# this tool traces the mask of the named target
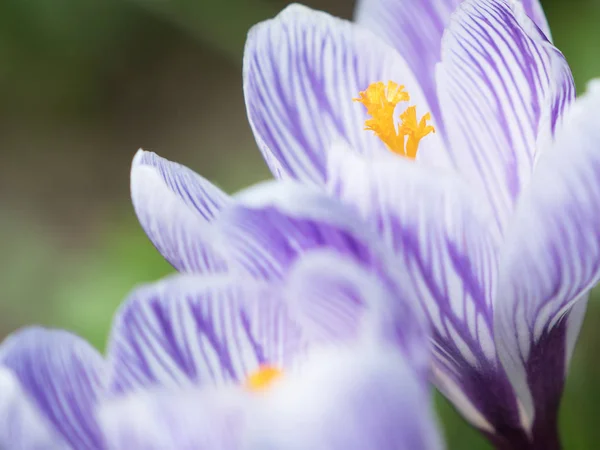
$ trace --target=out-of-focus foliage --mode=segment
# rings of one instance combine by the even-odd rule
[[[246,124],[241,87],[241,58],[246,32],[251,25],[274,14],[286,4],[285,0],[4,0],[0,2],[0,286],[0,339],[18,327],[31,322],[73,329],[103,349],[114,310],[135,285],[173,272],[146,238],[135,219],[128,198],[128,164],[139,145],[159,151],[163,156],[184,162],[230,191],[269,176]],[[594,294],[574,358],[560,418],[566,449],[595,449],[600,436],[595,418],[600,409],[600,364],[595,352],[600,344],[600,298]],[[556,45],[564,52],[573,69],[579,92],[590,78],[600,75],[600,0],[544,0]],[[488,445],[456,415],[441,397],[437,399],[451,449],[489,449]],[[353,4],[340,0],[310,0],[310,6],[350,17]]]
[[[56,109],[77,103],[83,107],[93,101],[99,93],[98,85],[108,80],[123,59],[136,53],[126,51],[137,43],[131,39],[132,31],[139,30],[144,26],[145,16],[125,2],[110,0],[101,1],[93,0],[58,0],[50,2],[39,0],[6,0],[0,3],[0,94],[4,102],[14,107],[26,109],[30,106],[44,106],[50,112],[56,113]],[[38,98],[42,98],[44,103],[34,101]]]

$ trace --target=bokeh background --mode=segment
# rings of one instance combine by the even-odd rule
[[[245,116],[241,77],[242,52],[246,34],[251,25],[274,15],[289,2],[278,0],[1,0],[0,5],[0,340],[18,327],[32,323],[70,328],[103,350],[112,315],[131,287],[172,272],[144,235],[134,215],[129,196],[129,169],[133,155],[139,146],[188,165],[230,192],[270,176],[257,150]],[[600,297],[592,298],[572,367],[560,416],[565,449],[598,449],[600,430],[596,416],[600,411]],[[589,79],[600,75],[600,0],[543,0],[556,44],[571,64],[580,93]],[[460,419],[443,399],[437,398],[450,449],[489,449],[488,445]],[[350,19],[354,2],[342,0],[311,0],[308,5]]]

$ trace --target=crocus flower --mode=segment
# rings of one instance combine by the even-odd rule
[[[201,274],[179,274],[135,290],[116,314],[105,358],[79,337],[65,331],[30,328],[15,333],[0,344],[0,446],[13,449],[203,449],[244,450],[325,448],[330,449],[435,450],[443,448],[433,416],[426,380],[428,341],[421,315],[399,293],[385,273],[384,256],[377,248],[377,239],[357,220],[351,221],[347,209],[321,192],[307,192],[302,186],[270,183],[228,200],[218,216],[218,223],[202,229],[185,228],[200,210],[207,212],[210,198],[195,196],[212,188],[188,172],[162,161],[150,154],[139,153],[136,162],[159,162],[159,166],[134,165],[135,180],[159,181],[158,188],[145,193],[148,201],[170,193],[174,202],[159,202],[163,213],[182,220],[166,228],[154,227],[156,243],[172,242],[171,261],[215,269]],[[267,233],[263,254],[272,256],[256,265],[249,256],[255,253],[252,231]],[[287,211],[287,202],[278,207],[279,196],[302,199],[295,211]],[[247,230],[246,245],[235,241],[241,230]],[[135,187],[136,205],[146,204]],[[219,244],[221,240],[231,240],[230,248]],[[266,274],[266,263],[278,268]],[[207,257],[220,248],[229,251]],[[196,237],[206,237],[206,247]]]
[[[111,346],[118,362],[116,390],[130,393],[107,402],[101,407],[100,420],[109,436],[110,448],[120,449],[139,448],[250,449],[390,449],[440,449],[442,445],[432,417],[424,381],[402,355],[396,344],[376,317],[388,303],[386,289],[369,283],[370,275],[331,255],[320,255],[305,260],[295,269],[287,292],[311,309],[329,308],[329,301],[347,302],[348,295],[372,304],[372,311],[363,316],[364,321],[356,339],[343,339],[332,345],[331,337],[318,343],[312,339],[317,335],[328,334],[327,324],[304,317],[300,322],[273,320],[274,313],[282,313],[281,304],[259,289],[252,301],[255,311],[246,310],[236,316],[237,323],[223,323],[222,306],[229,299],[212,296],[207,305],[197,305],[198,293],[188,291],[158,295],[141,293],[142,304],[129,304],[119,326],[129,327]],[[201,388],[164,391],[164,386],[187,384],[189,379]],[[214,327],[193,328],[203,321],[202,314],[212,314]],[[153,391],[148,388],[158,382],[163,386],[163,391]],[[129,388],[141,383],[147,388],[141,392]],[[169,324],[180,322],[181,326],[171,333]],[[318,299],[309,294],[323,292],[329,295]],[[220,346],[214,340],[218,336],[224,338]]]
[[[597,180],[600,94],[596,88],[573,105],[575,91],[570,70],[561,53],[553,46],[541,8],[536,0],[404,0],[361,0],[355,24],[295,5],[249,31],[244,60],[244,89],[248,115],[257,143],[274,175],[316,185],[355,207],[357,214],[369,220],[396,253],[398,276],[407,277],[414,299],[422,304],[434,331],[433,381],[472,424],[484,432],[499,448],[558,449],[557,413],[568,364],[586,308],[587,294],[599,277],[600,192]]]

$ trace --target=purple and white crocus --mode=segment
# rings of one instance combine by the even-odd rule
[[[432,411],[427,379],[429,343],[425,319],[386,272],[386,252],[368,227],[352,216],[352,211],[328,195],[295,184],[271,182],[230,199],[186,169],[141,151],[136,157],[132,172],[132,196],[145,229],[173,264],[186,272],[134,290],[115,316],[105,358],[82,339],[65,331],[31,327],[12,334],[0,346],[0,447],[21,450],[162,450],[168,448],[203,450],[323,449],[440,450],[443,446]],[[281,198],[297,200],[291,206]]]
[[[244,59],[244,90],[248,116],[258,144],[275,177],[312,183],[354,207],[357,214],[369,221],[395,252],[397,276],[407,279],[414,299],[422,304],[434,331],[433,381],[473,425],[479,428],[500,448],[553,450],[559,448],[557,414],[568,365],[585,311],[588,292],[600,279],[600,126],[600,93],[596,84],[577,102],[569,65],[554,46],[538,0],[359,0],[355,24],[295,4],[249,32]]]

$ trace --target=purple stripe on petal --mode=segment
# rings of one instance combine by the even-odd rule
[[[598,182],[600,175],[600,155],[597,150],[600,139],[600,123],[597,112],[600,108],[600,82],[596,81],[591,85],[587,94],[577,100],[565,116],[563,127],[558,131],[555,144],[540,156],[530,185],[519,200],[513,222],[507,233],[506,248],[500,268],[498,291],[499,302],[495,314],[495,328],[500,357],[529,418],[549,421],[555,413],[566,370],[566,362],[572,350],[581,321],[584,307],[576,304],[587,299],[587,293],[600,279],[600,190]],[[550,383],[561,383],[550,390],[543,387]],[[545,424],[534,423],[534,427]],[[568,318],[570,310],[574,315]]]
[[[223,213],[218,225],[223,245],[227,247],[229,261],[235,266],[255,277],[270,280],[281,278],[302,254],[312,250],[323,249],[331,250],[373,268],[380,267],[383,263],[383,250],[369,228],[358,218],[353,210],[325,193],[294,182],[278,182],[273,181],[259,185],[243,193],[236,205]]]
[[[456,168],[478,189],[482,189],[487,195],[495,213],[498,228],[503,231],[510,216],[519,193],[529,183],[535,162],[546,144],[553,141],[554,132],[564,111],[574,97],[575,91],[570,70],[562,55],[527,17],[519,3],[502,0],[466,0],[459,7],[444,35],[442,43],[442,61],[437,70],[438,92],[449,148],[446,161],[443,155],[428,152],[427,157],[438,165]]]
[[[94,416],[94,409],[103,386],[105,364],[99,353],[83,340],[65,331],[49,330],[38,328],[27,328],[8,337],[0,347],[0,366],[4,366],[12,371],[24,391],[43,415],[63,438],[75,448],[83,450],[96,450],[103,447],[100,432]]]
[[[276,177],[290,177],[321,184],[325,177],[326,151],[333,142],[341,139],[349,142],[360,152],[388,151],[383,143],[370,132],[364,130],[366,117],[365,108],[351,100],[372,83],[392,80],[404,85],[410,93],[412,102],[428,112],[428,107],[413,75],[397,52],[367,30],[350,23],[299,5],[291,5],[275,18],[255,26],[249,33],[244,56],[244,92],[249,120],[260,149]]]
[[[181,275],[140,288],[133,292],[118,314],[112,332],[108,353],[111,366],[111,390],[120,393],[152,385],[175,386],[193,383],[210,384],[240,383],[263,363],[279,366],[287,365],[301,348],[302,344],[297,327],[289,320],[285,306],[274,294],[252,281],[241,278],[186,276]]]
[[[163,159],[152,153],[139,151],[134,158],[131,173],[131,192],[133,204],[140,223],[150,239],[164,257],[179,271],[201,273],[225,271],[226,263],[212,247],[212,230],[210,223],[229,202],[230,198],[216,187],[187,168]]]

